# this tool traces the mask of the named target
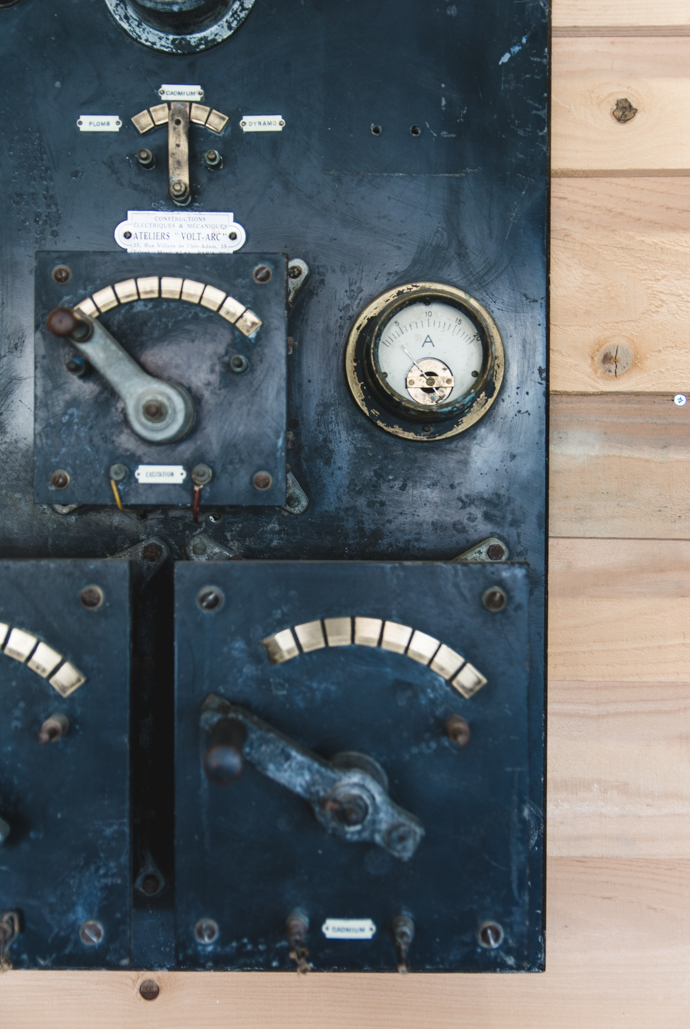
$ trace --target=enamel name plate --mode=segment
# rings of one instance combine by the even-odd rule
[[[168,101],[202,101],[204,98],[204,89],[199,85],[169,84],[163,84],[158,91],[161,100]]]
[[[118,224],[114,232],[114,237],[119,246],[131,253],[233,253],[242,247],[246,241],[245,229],[235,221],[233,212],[161,211],[128,211],[127,220]]]
[[[372,939],[376,932],[376,926],[371,919],[347,919],[327,918],[322,926],[322,932],[327,939],[345,939],[368,940]]]
[[[258,132],[281,131],[285,125],[285,121],[281,115],[266,115],[262,116],[244,116],[240,122],[240,126],[244,132]]]
[[[122,125],[121,119],[116,115],[81,115],[76,123],[81,132],[119,132]]]
[[[140,484],[180,484],[184,482],[187,473],[184,467],[179,465],[139,465],[135,471],[135,477]]]

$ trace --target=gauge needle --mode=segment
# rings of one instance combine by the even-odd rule
[[[426,378],[426,373],[409,353],[404,346],[402,348],[403,350],[424,377]],[[432,387],[435,393],[439,393],[438,387],[434,385]]]

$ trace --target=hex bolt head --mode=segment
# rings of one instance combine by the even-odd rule
[[[104,931],[103,927],[98,921],[92,920],[88,920],[81,925],[79,932],[79,937],[84,944],[91,946],[98,946],[102,941],[104,937]]]
[[[487,589],[482,596],[482,601],[485,607],[490,611],[494,613],[500,612],[506,606],[507,600],[507,596],[502,588],[494,586]]]
[[[142,148],[138,150],[136,155],[138,163],[144,168],[149,169],[155,166],[155,159],[153,154],[148,148]]]
[[[61,468],[53,472],[50,477],[50,484],[54,489],[61,490],[67,487],[70,483],[71,479],[69,473]]]
[[[145,418],[150,421],[157,422],[162,420],[166,413],[166,407],[160,400],[150,400],[145,402],[142,408],[142,412]]]
[[[272,477],[267,471],[258,471],[253,477],[253,484],[256,489],[264,491],[269,489],[272,485]]]
[[[469,743],[471,733],[469,725],[465,719],[457,715],[451,715],[444,720],[444,730],[449,739],[458,746],[463,747]]]
[[[121,482],[128,476],[128,468],[123,463],[116,463],[111,466],[109,470],[109,477],[116,482]]]
[[[491,544],[487,549],[487,556],[490,561],[500,561],[504,557],[505,551],[503,547],[499,544]]]
[[[266,284],[272,279],[272,272],[271,268],[264,264],[259,264],[254,269],[252,275],[255,282],[259,284]]]
[[[154,1001],[159,995],[160,989],[156,981],[150,978],[142,981],[139,987],[139,992],[142,998],[147,1001]]]
[[[69,721],[65,715],[58,713],[50,716],[43,722],[37,738],[39,743],[43,745],[56,741],[68,733],[70,726]]]
[[[142,554],[142,558],[146,561],[152,563],[160,559],[163,555],[163,549],[160,544],[153,542],[149,542],[143,547]]]
[[[208,586],[202,588],[197,595],[197,604],[204,612],[212,612],[216,611],[222,606],[224,598],[221,590],[214,586]]]
[[[192,481],[197,485],[202,486],[210,482],[213,474],[211,468],[205,464],[201,463],[194,466],[191,472]]]
[[[504,933],[502,927],[497,922],[487,921],[480,926],[477,933],[479,944],[486,949],[495,949],[499,947],[503,941],[504,937]]]
[[[216,941],[219,935],[219,929],[218,925],[213,919],[207,918],[202,918],[194,925],[194,934],[198,942],[205,945],[211,945]]]
[[[102,605],[104,598],[104,594],[100,587],[93,585],[83,588],[79,597],[81,605],[88,610],[94,610],[98,608]]]
[[[70,279],[72,274],[70,268],[65,265],[57,265],[52,272],[52,277],[55,282],[59,284],[66,284]]]

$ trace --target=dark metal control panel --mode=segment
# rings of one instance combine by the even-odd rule
[[[0,46],[7,117],[1,150],[0,458],[0,962],[3,967],[246,969],[305,973],[323,970],[536,971],[544,968],[543,881],[547,325],[548,13],[542,0],[460,0],[431,7],[420,0],[277,3],[272,0],[73,0],[0,2]]]

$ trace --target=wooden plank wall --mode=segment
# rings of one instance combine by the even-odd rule
[[[156,974],[162,992],[154,1003],[139,997],[140,973],[10,973],[0,978],[0,1023],[8,1029],[192,1029],[273,1029],[456,1029],[583,1029],[687,1029],[690,1024],[690,479],[689,407],[676,407],[671,397],[690,388],[690,0],[554,0],[551,542],[548,928],[547,971],[543,976],[279,976],[200,974]],[[617,100],[625,98],[638,110],[633,120],[621,124],[610,114]]]

